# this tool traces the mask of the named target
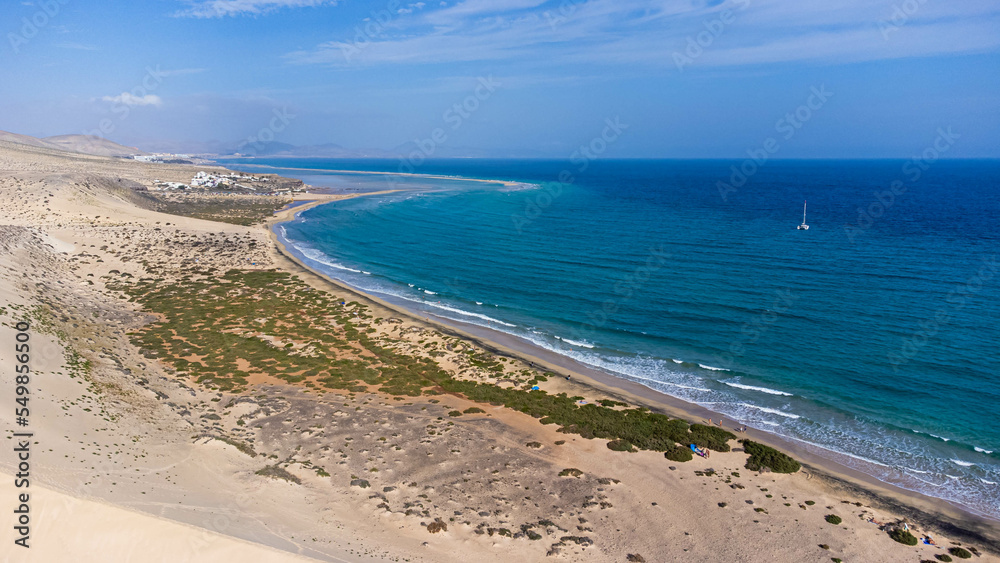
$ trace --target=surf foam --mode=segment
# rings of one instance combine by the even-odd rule
[[[723,381],[727,386],[748,390],[752,390],[774,395],[787,396],[792,396],[794,394],[764,387],[760,387],[754,386],[731,382]]]

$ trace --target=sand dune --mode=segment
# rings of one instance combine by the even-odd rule
[[[39,486],[33,486],[31,494],[34,525],[29,550],[6,541],[0,549],[0,557],[5,561],[72,561],[76,562],[143,561],[234,562],[252,561],[264,563],[289,563],[309,561],[313,559],[239,540],[204,529],[91,500],[84,500]],[[6,498],[13,498],[18,491],[13,486],[13,475],[2,475],[0,493]]]

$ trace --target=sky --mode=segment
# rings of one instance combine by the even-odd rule
[[[405,152],[419,146],[429,156],[568,157],[583,146],[615,158],[739,158],[770,145],[772,158],[905,158],[922,153],[943,130],[955,138],[948,157],[1000,157],[1000,3],[993,0],[446,0],[442,1],[266,0],[4,0],[0,28],[0,129],[35,136],[87,133],[149,150],[244,146],[266,140],[299,145],[334,143],[351,149]]]

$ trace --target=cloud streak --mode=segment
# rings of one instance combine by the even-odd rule
[[[205,18],[219,18],[241,16],[258,16],[286,8],[293,8],[314,7],[326,5],[336,5],[338,0],[204,0],[200,1],[194,0],[188,0],[189,7],[175,13],[174,17]]]
[[[54,44],[57,47],[67,49],[87,51],[97,51],[100,49],[97,47],[92,45],[73,42],[62,42]]]
[[[143,106],[151,106],[158,107],[162,106],[162,99],[158,96],[150,94],[142,96],[137,96],[127,92],[123,92],[115,96],[104,96],[100,100],[117,104],[121,104],[132,107]]]
[[[915,13],[907,14],[907,24],[887,41],[879,26],[899,9],[891,1],[833,0],[825,2],[781,0],[728,0],[718,3],[617,0],[597,0],[556,3],[537,0],[510,0],[503,2],[468,0],[454,5],[425,9],[419,17],[400,21],[382,37],[372,40],[360,54],[349,61],[342,55],[343,41],[333,40],[285,55],[292,64],[314,64],[334,67],[502,61],[552,64],[629,65],[635,67],[672,67],[671,53],[683,49],[687,38],[705,30],[705,22],[728,10],[736,16],[736,23],[727,27],[698,65],[711,66],[736,66],[796,62],[824,64],[996,51],[1000,46],[1000,4],[970,0],[922,5]]]

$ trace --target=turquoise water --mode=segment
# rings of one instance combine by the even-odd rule
[[[313,208],[280,230],[310,264],[361,289],[402,301],[421,312],[501,330],[608,372],[704,406],[746,425],[800,441],[808,449],[900,486],[959,503],[978,513],[1000,518],[1000,360],[1000,283],[997,218],[1000,210],[1000,161],[939,161],[922,170],[904,161],[791,161],[767,163],[741,187],[721,197],[718,182],[730,179],[732,161],[597,161],[583,171],[563,161],[442,161],[423,164],[419,173],[519,181],[515,186],[348,175],[327,177],[330,185],[370,191],[398,182],[418,190],[363,198]],[[295,161],[295,166],[322,169],[395,170],[391,161]],[[571,185],[551,185],[565,168],[574,175]],[[796,230],[807,198],[809,230]]]

